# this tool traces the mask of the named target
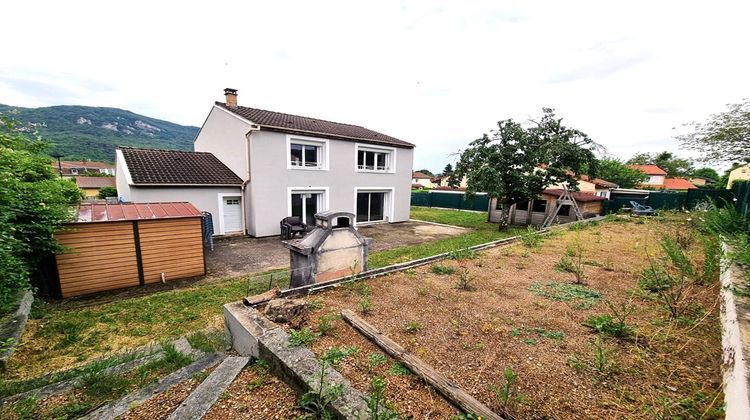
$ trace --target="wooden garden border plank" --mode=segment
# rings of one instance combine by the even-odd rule
[[[434,388],[452,404],[467,413],[471,413],[480,416],[484,419],[499,420],[503,418],[488,407],[463,390],[458,385],[414,355],[408,352],[402,347],[380,331],[350,310],[344,308],[341,312],[342,318],[363,335],[371,340],[392,357],[403,364],[423,380]]]

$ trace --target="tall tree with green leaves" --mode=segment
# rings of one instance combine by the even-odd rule
[[[701,152],[703,156],[702,160],[717,162],[750,162],[750,98],[746,98],[743,102],[736,104],[729,104],[726,111],[711,115],[706,122],[694,122],[686,125],[692,129],[690,133],[678,136],[677,139],[687,148]]]
[[[603,179],[614,183],[623,188],[634,188],[643,182],[648,177],[640,171],[631,168],[618,159],[614,158],[605,158],[600,160],[599,161],[598,176]]]
[[[485,192],[492,198],[497,198],[501,211],[499,230],[508,230],[509,209],[513,204],[534,199],[548,186],[565,182],[572,189],[577,189],[577,181],[574,174],[586,169],[591,176],[595,176],[598,168],[597,160],[594,152],[601,147],[580,130],[564,126],[561,119],[557,118],[552,109],[544,108],[541,119],[533,122],[528,128],[510,119],[497,122],[498,128],[470,143],[469,147],[462,152],[451,180],[452,184],[466,177],[468,185],[466,194],[470,197],[479,192]]]
[[[30,287],[29,276],[34,275],[42,258],[46,255],[59,249],[53,235],[60,225],[70,219],[73,207],[81,198],[81,193],[73,182],[62,180],[53,172],[50,158],[45,155],[48,145],[38,137],[30,136],[19,128],[15,122],[0,113],[0,308],[13,300],[16,292]]]
[[[451,176],[453,173],[454,172],[453,167],[449,162],[444,168],[442,174],[440,175],[444,177],[447,176]]]

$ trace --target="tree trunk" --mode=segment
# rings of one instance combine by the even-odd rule
[[[500,222],[499,220],[498,231],[501,232],[507,232],[509,228],[509,212],[510,206],[503,203],[501,205]]]

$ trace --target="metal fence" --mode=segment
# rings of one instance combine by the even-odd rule
[[[723,206],[733,202],[736,195],[733,190],[721,189],[698,189],[685,192],[657,191],[651,191],[646,199],[616,198],[604,202],[604,208],[606,213],[612,213],[624,208],[632,207],[630,202],[633,201],[646,205],[658,210],[675,210],[684,209],[689,210],[701,203],[710,201],[719,206]]]
[[[411,202],[411,206],[434,207],[465,210],[482,211],[487,211],[489,204],[489,197],[486,195],[475,195],[472,199],[467,199],[464,193],[459,193],[437,192],[432,191],[428,192],[422,192],[412,191]]]

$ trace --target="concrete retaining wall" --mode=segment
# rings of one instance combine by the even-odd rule
[[[750,418],[750,398],[748,394],[750,386],[747,356],[750,352],[750,298],[736,296],[733,289],[744,281],[743,274],[740,268],[724,257],[722,261],[721,283],[722,287],[720,294],[721,302],[720,316],[722,331],[723,365],[723,383],[725,398],[725,414],[727,420]],[[724,244],[724,255],[730,250]]]
[[[304,347],[289,347],[288,342],[289,335],[282,329],[253,308],[245,306],[242,301],[224,305],[225,326],[231,336],[232,346],[240,355],[253,357],[267,361],[271,366],[272,372],[302,393],[319,387],[318,377],[322,366],[312,351]],[[367,418],[367,409],[363,399],[365,394],[356,389],[338,372],[328,367],[324,381],[333,385],[342,384],[344,391],[342,397],[333,402],[330,408],[331,414],[340,419],[354,419]]]

